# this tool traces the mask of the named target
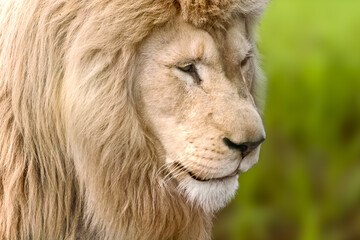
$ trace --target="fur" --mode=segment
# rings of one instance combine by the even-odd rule
[[[243,15],[252,20],[258,17],[266,1],[246,0],[206,1],[174,0],[91,0],[87,1],[75,0],[10,0],[1,2],[0,11],[0,239],[185,239],[210,239],[211,225],[213,214],[191,205],[172,183],[164,180],[164,173],[160,172],[162,154],[157,142],[139,115],[133,84],[138,48],[151,32],[179,16],[191,24],[203,28],[224,28],[234,15]]]

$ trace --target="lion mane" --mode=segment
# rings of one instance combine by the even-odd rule
[[[179,16],[189,23],[199,28],[224,28],[236,14],[246,16],[250,30],[264,7],[265,0],[194,0],[106,0],[56,0],[10,0],[0,2],[0,239],[123,239],[210,239],[212,215],[188,203],[164,177],[159,159],[161,153],[150,131],[142,121],[138,113],[133,81],[139,45],[152,31]]]

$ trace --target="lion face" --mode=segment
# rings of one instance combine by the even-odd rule
[[[163,159],[167,173],[166,177],[177,182],[179,191],[190,201],[201,206],[207,211],[215,211],[224,206],[233,196],[238,186],[238,175],[248,170],[258,161],[259,147],[265,137],[263,125],[252,95],[255,73],[254,44],[247,39],[246,26],[243,19],[238,19],[224,31],[209,32],[195,27],[178,19],[164,27],[153,32],[141,47],[137,73],[137,82],[138,96],[142,104],[140,111],[145,123],[150,129],[159,142],[164,153]]]

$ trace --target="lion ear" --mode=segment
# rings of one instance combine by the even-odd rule
[[[214,26],[228,22],[235,14],[239,14],[250,15],[253,17],[260,15],[265,7],[265,6],[269,0],[178,0],[181,8],[181,14],[185,21],[189,22],[195,25],[200,27],[207,24],[210,24]]]

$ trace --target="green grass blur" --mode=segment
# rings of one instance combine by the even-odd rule
[[[215,240],[258,240],[262,239],[281,240],[353,240],[360,239],[360,0],[271,0],[259,27],[259,51],[263,55],[262,64],[268,80],[264,121],[267,133],[267,139],[263,144],[259,163],[239,178],[240,186],[236,198],[222,213],[215,222]]]

